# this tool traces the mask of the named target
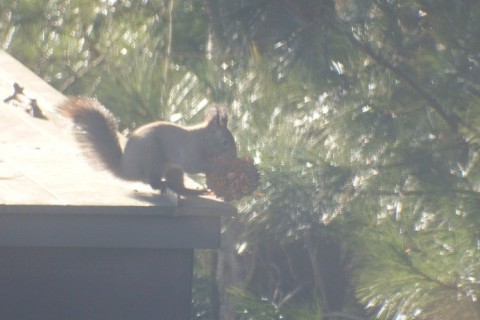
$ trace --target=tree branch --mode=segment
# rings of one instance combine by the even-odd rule
[[[168,24],[167,45],[165,55],[164,73],[163,76],[164,85],[165,87],[167,82],[168,76],[168,72],[170,61],[172,45],[173,29],[173,14],[174,0],[169,0],[168,7]]]
[[[452,194],[456,194],[470,196],[480,197],[480,192],[474,191],[475,190],[453,189],[448,189],[444,190],[438,190],[420,191],[416,190],[404,191],[394,192],[396,191],[385,191],[381,190],[374,192],[380,195],[391,196],[396,196],[400,197],[407,196],[425,196],[431,194],[448,193]]]
[[[458,118],[450,116],[445,112],[439,102],[433,97],[407,73],[393,64],[382,56],[374,51],[369,45],[358,40],[352,33],[345,30],[339,24],[337,20],[329,19],[325,19],[331,27],[344,35],[352,44],[370,57],[378,64],[396,74],[398,78],[406,82],[423,100],[427,102],[430,107],[446,122],[453,132],[458,133]]]

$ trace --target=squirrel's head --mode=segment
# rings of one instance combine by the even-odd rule
[[[208,118],[207,116],[208,141],[210,148],[211,156],[219,156],[224,157],[227,159],[235,159],[237,156],[237,147],[233,136],[227,127],[228,119],[228,113],[225,107],[219,105],[215,105],[210,108]]]

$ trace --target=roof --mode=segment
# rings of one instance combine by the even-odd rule
[[[109,173],[91,167],[81,153],[72,134],[72,125],[69,119],[64,118],[56,112],[56,107],[66,98],[6,52],[0,50],[0,212],[11,212],[17,209],[24,212],[33,213],[37,210],[44,210],[45,206],[63,206],[62,212],[80,213],[97,212],[99,207],[113,207],[120,213],[125,211],[118,208],[150,212],[154,206],[162,212],[179,212],[187,214],[230,215],[235,213],[234,207],[221,201],[204,198],[177,199],[176,195],[160,195],[148,186],[140,183],[125,182],[117,179]],[[15,83],[24,88],[24,92],[19,102],[15,99],[4,100],[13,95]],[[31,100],[35,100],[46,119],[34,117],[31,111]],[[108,211],[104,208],[101,212]]]

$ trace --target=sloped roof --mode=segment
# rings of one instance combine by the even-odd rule
[[[136,207],[155,206],[181,208],[189,213],[204,212],[222,214],[232,214],[236,211],[231,205],[211,199],[182,199],[178,204],[175,196],[161,196],[147,185],[122,181],[115,178],[110,174],[91,167],[81,153],[72,134],[72,123],[55,112],[57,107],[65,97],[20,63],[5,52],[0,51],[0,205],[51,205],[74,206],[132,206]],[[32,99],[36,103],[47,120],[32,115]],[[15,83],[24,88],[24,92],[15,100],[13,96]]]

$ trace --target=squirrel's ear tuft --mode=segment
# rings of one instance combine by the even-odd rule
[[[209,113],[207,119],[208,125],[223,127],[226,127],[228,122],[228,114],[227,110],[224,106],[216,104],[212,106],[211,106],[209,110]]]

